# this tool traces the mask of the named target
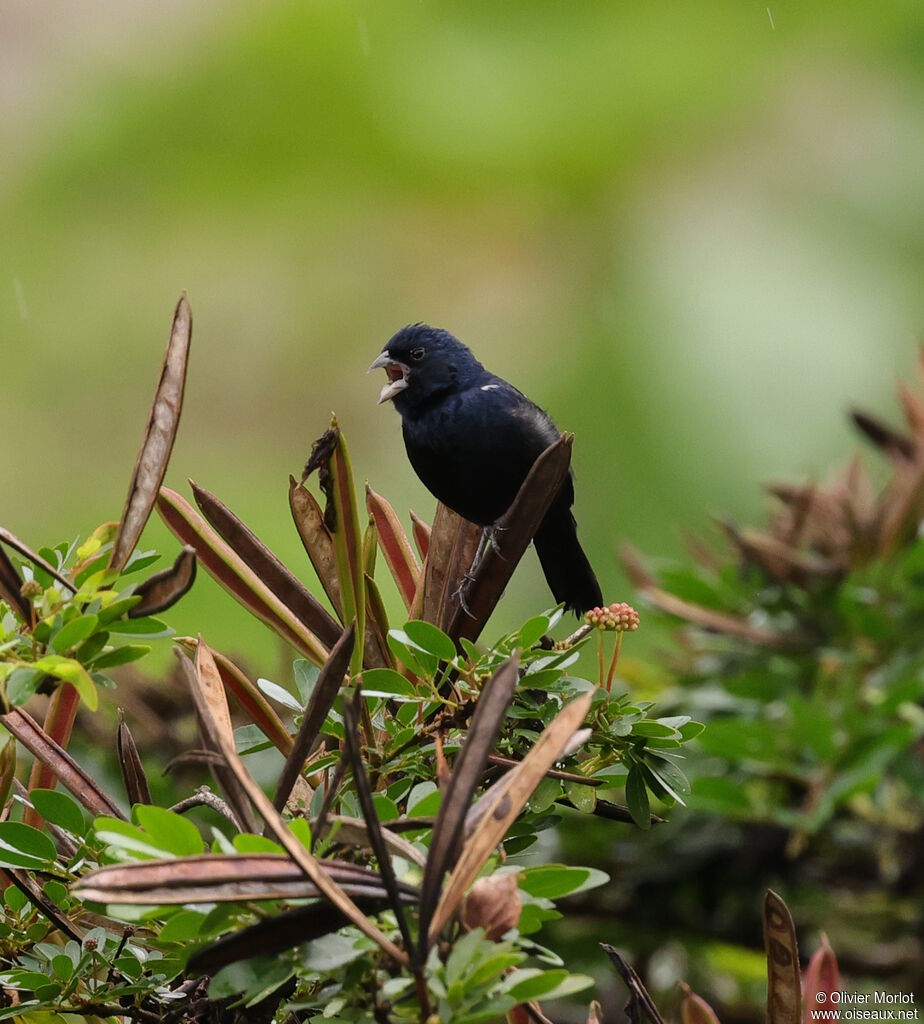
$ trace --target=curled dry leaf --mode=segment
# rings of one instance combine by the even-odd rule
[[[342,630],[336,621],[298,579],[258,537],[218,498],[194,482],[190,482],[196,502],[206,520],[241,559],[294,615],[328,647],[332,646],[341,635]]]
[[[412,522],[412,531],[414,539],[421,561],[426,560],[429,549],[431,532],[431,526],[411,510],[410,515]]]
[[[92,814],[124,818],[123,814],[108,796],[62,747],[49,737],[39,725],[22,708],[15,708],[0,717],[0,723],[33,754],[36,759],[49,767],[54,775],[71,794]]]
[[[228,746],[234,750],[234,732],[223,684],[212,652],[200,636],[196,647],[194,668],[184,655],[178,656],[188,679],[204,748],[213,754],[223,757]],[[243,831],[256,832],[258,827],[248,796],[238,782],[236,777],[220,759],[211,764],[212,772],[223,791]]]
[[[372,490],[367,482],[366,487],[366,501],[367,511],[373,516],[379,545],[395,581],[406,608],[410,607],[419,582],[420,566],[404,530],[393,507],[384,497]]]
[[[519,659],[515,656],[502,665],[486,683],[477,702],[471,724],[449,780],[433,830],[421,892],[419,959],[425,959],[429,944],[428,934],[430,922],[438,904],[445,874],[455,863],[465,822],[474,793],[495,744],[518,682]]]
[[[362,756],[362,746],[359,729],[359,720],[363,700],[361,690],[357,686],[353,700],[343,700],[342,707],[346,751],[350,760],[356,793],[367,829],[368,839],[377,863],[388,897],[389,904],[397,922],[405,949],[412,949],[412,939],[390,855],[375,808],[372,790]]]
[[[256,950],[265,955],[273,955],[336,931],[350,923],[349,917],[337,907],[322,902],[277,914],[240,931],[231,933],[191,955],[186,971],[192,975],[212,975],[228,964],[253,957]],[[381,897],[358,897],[356,906],[364,912],[375,913],[385,908],[385,902]]]
[[[803,1024],[813,1024],[812,1011],[825,1002],[830,1002],[827,998],[834,992],[840,990],[841,984],[837,959],[826,935],[822,933],[820,946],[811,957],[803,979],[802,987],[803,1007]],[[823,992],[825,998],[818,998]]]
[[[217,734],[225,761],[254,806],[263,818],[270,832],[309,879],[314,882],[325,897],[396,962],[406,967],[409,962],[407,955],[392,942],[360,909],[356,904],[325,872],[320,862],[310,854],[289,829],[266,795],[249,774],[232,743],[220,730]]]
[[[684,998],[681,1007],[681,1018],[682,1024],[721,1024],[715,1012],[707,1002],[692,991],[688,985],[682,984]]]
[[[274,798],[274,807],[280,812],[284,809],[294,786],[317,742],[321,728],[345,680],[345,675],[350,662],[355,641],[355,624],[351,624],[331,650],[328,659],[320,671],[300,726],[281,773]]]
[[[292,516],[304,547],[327,596],[342,622],[342,601],[332,537],[324,521],[324,513],[314,496],[307,488],[290,475],[289,482],[289,500]]]
[[[124,712],[119,707],[119,726],[117,736],[117,752],[127,796],[130,804],[152,804],[151,793],[139,754],[130,730],[124,719]]]
[[[293,738],[276,712],[259,689],[243,672],[236,664],[219,652],[212,650],[213,654],[225,692],[230,695],[245,714],[284,755],[288,755],[292,748]],[[190,656],[194,657],[197,641],[189,636],[174,639]]]
[[[429,942],[434,943],[458,907],[463,895],[521,810],[547,771],[558,758],[573,734],[580,728],[591,705],[593,694],[588,691],[566,705],[543,731],[533,747],[520,764],[484,794],[468,815],[479,812],[477,824],[470,834],[436,908],[429,929]]]
[[[62,681],[53,692],[49,701],[43,726],[43,733],[62,750],[67,750],[80,701],[80,695],[74,686]],[[51,766],[36,758],[30,772],[28,789],[54,788],[56,773]],[[41,827],[42,818],[36,810],[30,808],[25,811],[23,819],[25,823],[34,827]],[[95,685],[90,681],[89,685],[95,697]]]
[[[75,585],[37,553],[15,535],[5,528],[0,528],[0,542],[10,547],[28,561],[48,574],[66,589],[73,593],[77,592]]]
[[[326,647],[265,584],[259,577],[178,493],[163,486],[157,499],[157,509],[166,524],[182,543],[191,545],[195,550],[199,561],[209,574],[240,603],[316,664],[322,665],[327,655]]]
[[[643,1016],[647,1017],[651,1024],[666,1024],[638,974],[625,957],[612,945],[601,943],[601,948],[607,955],[629,990],[630,996],[626,1010],[626,1014],[632,1024],[640,1024]]]
[[[801,1024],[801,981],[795,929],[791,915],[783,899],[776,893],[768,889],[763,904],[764,934],[768,976],[767,1024]]]
[[[76,883],[72,890],[79,898],[93,902],[139,905],[181,905],[189,903],[232,902],[254,899],[312,899],[322,894],[289,857],[281,854],[203,854],[197,856],[111,865],[89,872]],[[380,876],[368,869],[342,861],[325,861],[322,869],[346,891],[358,896],[386,897]],[[402,899],[408,901],[416,899],[415,887],[399,882]]]
[[[152,510],[165,474],[172,450],[181,413],[192,328],[192,314],[184,292],[177,304],[159,381],[141,448],[136,463],[109,562],[110,567],[121,570],[127,562],[139,539]]]
[[[128,611],[128,618],[137,618],[155,614],[171,607],[190,590],[195,580],[196,572],[196,557],[194,548],[188,545],[183,547],[172,566],[151,576],[136,588],[134,594],[141,597],[140,602]]]
[[[5,600],[24,622],[30,622],[30,602],[21,594],[22,581],[4,549],[0,545],[0,600]]]

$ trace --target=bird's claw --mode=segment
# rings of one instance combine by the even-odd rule
[[[470,618],[474,618],[473,614],[470,610],[465,598],[468,585],[473,581],[474,577],[468,572],[464,574],[460,583],[452,595],[453,599],[457,600],[462,611]]]

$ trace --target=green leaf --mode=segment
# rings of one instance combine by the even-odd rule
[[[574,805],[577,810],[587,814],[593,813],[596,803],[597,795],[594,787],[575,782],[564,782],[564,789],[565,795]]]
[[[52,646],[56,652],[63,653],[77,647],[97,629],[99,621],[97,616],[90,614],[76,617],[62,627],[52,638]]]
[[[548,616],[543,614],[530,619],[521,627],[516,636],[515,646],[528,650],[544,635],[550,630],[550,621]]]
[[[143,859],[147,858],[160,859],[169,854],[169,850],[155,844],[150,836],[136,825],[115,818],[100,816],[95,819],[93,827],[97,840],[111,847],[115,853],[122,851],[130,856],[120,859]]]
[[[127,644],[103,653],[92,661],[92,669],[97,670],[105,668],[110,668],[136,661],[148,654],[151,650],[150,645],[136,644]]]
[[[266,696],[290,710],[300,713],[305,709],[290,692],[280,685],[266,678],[257,678],[257,686]]]
[[[50,675],[64,680],[74,686],[82,700],[90,710],[95,711],[98,707],[98,694],[96,686],[86,669],[76,660],[57,655],[46,655],[33,664],[36,669]]]
[[[385,668],[364,669],[362,676],[362,692],[364,697],[386,697],[400,702],[417,701],[421,699],[411,682],[405,677],[393,670]]]
[[[640,765],[634,764],[630,770],[626,779],[625,790],[627,806],[633,819],[637,826],[645,830],[650,829],[651,822],[650,813],[650,803],[642,769]]]
[[[198,911],[186,909],[172,915],[160,931],[157,938],[159,943],[186,943],[198,937],[205,918],[204,914]]]
[[[154,845],[177,856],[186,856],[202,854],[204,845],[200,832],[192,822],[173,812],[156,806],[139,804],[133,807],[132,816],[148,835]]]
[[[15,706],[23,706],[35,693],[38,686],[44,677],[44,673],[31,668],[17,667],[11,672],[6,681],[6,694],[10,703]]]
[[[254,853],[277,853],[281,854],[285,852],[281,845],[266,837],[250,833],[240,833],[233,837],[233,846],[241,854]]]
[[[307,706],[314,691],[320,672],[320,668],[306,659],[296,659],[293,663],[293,670],[296,687],[303,708]]]
[[[532,968],[516,970],[505,980],[504,989],[518,1004],[539,999],[548,1000],[563,997],[585,989],[594,984],[593,979],[585,975],[571,974],[565,969],[546,971]]]
[[[527,868],[521,873],[518,884],[521,889],[533,896],[554,900],[567,895],[604,885],[609,881],[609,877],[605,872],[589,868],[552,864]]]
[[[54,867],[57,855],[55,847],[50,838],[37,829],[20,822],[0,822],[0,865],[36,869],[49,869]]]
[[[413,620],[406,623],[404,633],[416,645],[425,651],[444,661],[452,661],[455,657],[457,652],[453,641],[435,625],[421,620]]]
[[[655,720],[645,719],[635,723],[632,727],[632,734],[636,736],[659,738],[679,739],[681,735],[678,729]]]
[[[481,928],[476,928],[464,935],[456,941],[447,959],[445,967],[445,975],[446,983],[450,986],[461,977],[466,968],[476,954],[480,945],[484,939],[485,931]]]
[[[304,966],[316,971],[325,972],[339,969],[367,954],[368,948],[363,939],[353,936],[335,933],[310,942],[304,946],[301,961]]]
[[[82,838],[85,826],[85,821],[83,813],[79,805],[67,794],[61,791],[46,789],[32,789],[29,794],[29,798],[36,810],[45,820],[61,827]]]
[[[142,617],[135,619],[119,620],[112,622],[109,626],[110,632],[127,635],[143,636],[148,639],[165,638],[174,635],[174,630],[159,619],[152,617]]]

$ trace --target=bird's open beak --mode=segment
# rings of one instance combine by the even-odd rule
[[[409,367],[399,362],[392,360],[386,349],[372,364],[367,372],[380,368],[385,369],[389,379],[381,390],[378,400],[378,405],[393,399],[400,393],[408,387],[408,379]]]

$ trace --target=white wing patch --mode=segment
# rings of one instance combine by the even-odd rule
[[[500,388],[500,385],[496,384],[489,384],[481,387],[480,390],[485,391],[496,390]]]

